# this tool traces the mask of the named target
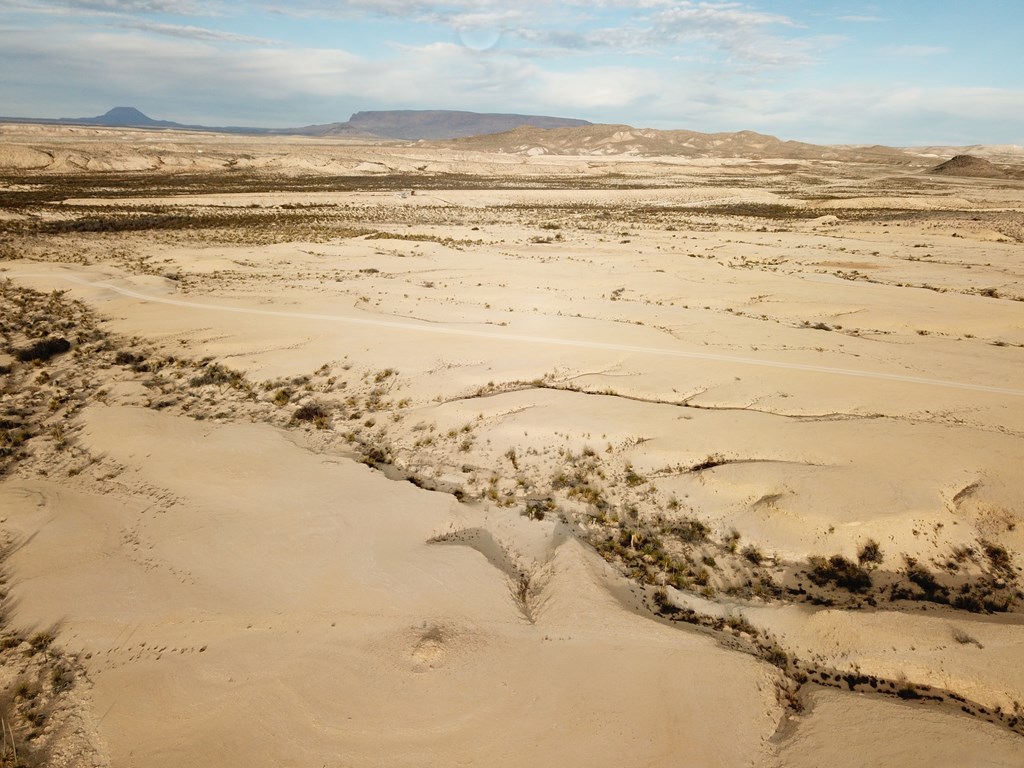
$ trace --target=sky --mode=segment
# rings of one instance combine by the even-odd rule
[[[0,0],[0,115],[46,118],[96,116],[115,106],[134,106],[155,119],[216,126],[290,127],[344,121],[355,111],[379,109],[450,109],[551,115],[663,129],[678,128],[709,132],[751,130],[800,141],[896,145],[1003,143],[1024,145],[1024,3],[1020,0],[747,0],[448,0],[265,0]]]

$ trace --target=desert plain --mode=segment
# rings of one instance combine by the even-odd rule
[[[817,158],[738,138],[723,152],[656,151],[628,130],[546,145],[543,132],[450,143],[378,142],[17,125],[0,126],[0,531],[3,537],[2,760],[68,766],[1021,766],[1024,756],[1024,181],[1010,172],[984,177],[931,172],[950,155],[938,150],[900,156],[852,148]],[[1007,149],[992,161],[1024,165]]]

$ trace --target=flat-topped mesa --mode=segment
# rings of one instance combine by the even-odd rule
[[[361,111],[352,115],[347,125],[365,132],[387,138],[416,140],[421,139],[449,139],[506,132],[525,125],[540,128],[562,128],[591,125],[587,120],[535,115],[439,110],[388,110],[384,111]]]

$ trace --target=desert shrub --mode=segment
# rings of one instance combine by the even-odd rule
[[[818,556],[814,556],[809,559],[810,568],[808,572],[809,577],[813,583],[819,586],[834,585],[852,592],[867,592],[873,584],[870,574],[860,566],[839,555],[834,555],[828,559]]]
[[[683,541],[689,543],[699,543],[704,541],[708,538],[709,530],[707,526],[702,522],[698,520],[690,518],[686,518],[675,523],[668,528],[665,532],[675,535]]]
[[[53,633],[46,631],[39,631],[28,640],[33,649],[38,652],[44,650],[50,646],[55,639]]]
[[[758,633],[756,628],[747,620],[742,616],[731,616],[726,619],[726,625],[735,632],[744,632],[751,635],[757,635]]]
[[[40,361],[45,361],[58,354],[66,353],[72,347],[69,341],[61,337],[49,337],[36,342],[27,347],[15,350],[14,354],[17,359],[23,362]]]
[[[129,351],[121,350],[116,353],[114,360],[115,364],[123,366],[139,366],[146,360],[145,356],[141,354],[135,354]]]
[[[860,549],[858,556],[859,563],[863,566],[868,563],[875,564],[881,564],[883,560],[883,556],[879,544],[870,538]]]
[[[763,555],[757,547],[753,545],[749,545],[743,549],[741,553],[746,560],[755,565],[761,564],[763,560]]]
[[[529,499],[521,514],[529,519],[537,521],[541,521],[545,519],[546,513],[555,509],[554,500],[547,498],[542,500],[536,499]]]
[[[895,694],[901,699],[906,700],[917,700],[922,698],[921,694],[916,689],[910,682],[904,682]]]
[[[390,462],[389,456],[380,448],[368,446],[363,446],[363,450],[364,454],[360,461],[370,467],[376,467],[382,464],[386,464]],[[462,498],[462,490],[456,490],[453,494],[460,502]]]
[[[771,646],[763,651],[765,661],[779,668],[784,670],[788,667],[789,659],[788,654],[783,650],[776,646]]]
[[[973,593],[967,592],[955,596],[952,603],[955,608],[973,613],[981,613],[986,610],[981,600]]]
[[[330,415],[328,410],[322,404],[315,402],[310,402],[303,405],[296,409],[292,417],[294,421],[307,422],[312,422],[321,419],[327,419]]]
[[[725,540],[724,545],[730,553],[735,553],[737,549],[739,541],[741,537],[739,531],[732,527]]]
[[[241,373],[227,368],[219,364],[208,364],[202,368],[202,372],[190,379],[189,384],[193,387],[197,387],[211,385],[227,385],[236,386],[241,384],[243,377]]]
[[[964,630],[960,628],[953,628],[953,637],[956,642],[963,645],[970,644],[977,645],[978,647],[982,647],[981,643],[975,638],[969,634]]]
[[[906,572],[908,579],[920,589],[927,600],[937,602],[948,602],[948,589],[939,583],[933,574],[917,562],[914,558],[906,557]]]
[[[625,480],[628,486],[633,487],[643,484],[646,481],[644,477],[637,473],[631,464],[627,464],[625,470]]]
[[[698,472],[716,467],[728,463],[726,459],[721,454],[716,453],[711,454],[702,461],[695,464],[690,467],[690,472]]]
[[[50,682],[53,690],[56,694],[69,689],[74,685],[74,677],[69,671],[60,667],[56,667],[51,670],[50,677]]]
[[[989,541],[981,541],[981,545],[993,568],[999,570],[1012,570],[1011,558],[1009,552],[1002,546]]]
[[[15,697],[27,700],[34,699],[38,693],[29,682],[22,680],[15,686],[14,693]]]

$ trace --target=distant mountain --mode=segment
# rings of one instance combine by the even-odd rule
[[[594,124],[578,127],[543,130],[530,127],[520,127],[504,133],[461,138],[441,143],[454,148],[527,155],[630,155],[640,157],[675,156],[698,158],[713,158],[839,160],[907,164],[917,159],[911,154],[899,149],[880,146],[854,147],[836,147],[781,140],[775,137],[750,131],[707,133],[684,130],[637,129],[627,125]]]
[[[895,147],[852,145],[818,145],[782,139],[750,131],[707,133],[685,130],[640,129],[625,125],[595,124],[578,119],[507,113],[481,113],[445,110],[395,110],[355,112],[348,121],[281,129],[198,126],[151,118],[132,106],[118,106],[97,117],[52,119],[0,117],[0,122],[97,126],[134,129],[199,131],[251,135],[293,135],[397,142],[428,141],[437,146],[531,156],[544,155],[565,155],[842,161],[897,165],[942,175],[1024,179],[1024,147],[1013,145],[975,145],[971,147]],[[936,166],[936,161],[955,155],[959,156]]]
[[[547,129],[587,126],[592,125],[587,120],[531,115],[438,110],[390,110],[357,112],[344,125],[347,129],[388,138],[412,140],[439,140],[501,133],[523,126]]]
[[[348,121],[323,125],[313,125],[295,129],[275,129],[274,134],[298,134],[312,136],[331,136],[361,138],[370,137],[412,141],[419,140],[446,140],[506,132],[522,126],[546,129],[587,126],[593,125],[586,120],[533,115],[437,110],[389,110],[385,111],[364,111],[355,113]]]
[[[154,129],[171,129],[209,131],[238,130],[234,129],[209,128],[202,126],[186,125],[170,121],[152,119],[136,108],[128,106],[117,106],[102,115],[94,117],[70,118],[40,118],[0,117],[0,122],[23,124],[70,125],[88,125],[106,127],[116,127]],[[251,129],[255,132],[260,129]]]
[[[174,122],[152,119],[134,107],[120,106],[113,108],[103,115],[89,118],[68,118],[62,119],[58,122],[116,127],[169,128],[176,128],[183,129],[192,127]]]
[[[170,121],[152,119],[136,108],[128,106],[118,106],[97,117],[49,119],[0,118],[0,121],[27,123],[69,124],[114,127],[210,131],[262,135],[268,134],[281,135],[330,136],[360,138],[382,138],[400,140],[441,140],[504,132],[523,126],[542,128],[557,128],[589,126],[589,121],[575,119],[533,115],[437,110],[397,110],[356,112],[348,121],[294,128],[274,129],[188,125]]]

